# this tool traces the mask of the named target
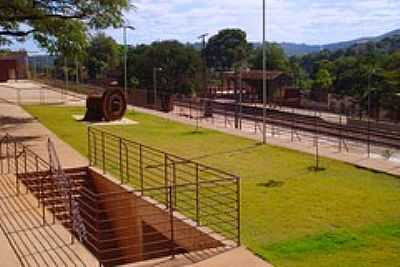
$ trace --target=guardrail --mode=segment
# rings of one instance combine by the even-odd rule
[[[268,108],[266,117],[267,129],[267,134],[273,136],[289,136],[291,141],[306,139],[310,139],[314,142],[329,143],[338,147],[339,152],[353,148],[358,150],[362,149],[368,155],[372,154],[374,148],[378,151],[382,152],[386,149],[393,149],[400,150],[400,131],[384,129],[373,127],[373,123],[367,121],[364,126],[349,124],[347,116],[323,114],[322,116],[317,110],[310,114],[297,113],[295,109],[283,110]],[[235,128],[248,131],[255,134],[262,132],[262,117],[263,109],[259,106],[242,105],[233,103],[224,103],[209,99],[199,99],[198,101],[188,98],[183,98],[174,100],[175,112],[182,116],[199,121],[204,121],[224,127],[229,128]]]

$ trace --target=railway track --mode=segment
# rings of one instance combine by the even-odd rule
[[[381,128],[365,127],[352,125],[345,123],[336,123],[331,121],[327,121],[318,116],[314,116],[294,113],[272,109],[267,109],[266,123],[298,131],[303,131],[338,138],[344,140],[348,140],[360,142],[373,145],[388,147],[396,149],[400,149],[400,130]],[[214,101],[208,101],[195,102],[191,100],[175,100],[174,105],[178,107],[201,110],[204,111],[207,102],[207,108],[212,114],[226,116],[230,116],[238,120],[241,119],[257,122],[262,122],[263,107],[242,105],[240,111],[240,105],[232,103],[225,103]]]

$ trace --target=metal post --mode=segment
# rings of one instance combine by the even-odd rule
[[[267,103],[267,78],[266,69],[267,65],[266,58],[266,0],[263,0],[263,144],[266,144],[266,110],[267,106],[266,101]]]
[[[315,147],[316,151],[315,155],[316,159],[315,157],[316,162],[315,171],[319,171],[319,140],[318,125],[317,114],[317,110],[315,109],[315,141]]]
[[[242,70],[240,70],[239,77],[239,91],[240,89],[239,94],[239,129],[242,130]]]
[[[15,165],[16,177],[16,181],[17,195],[19,195],[19,160],[17,154],[17,144],[18,143],[14,142],[14,155]]]
[[[1,140],[0,142],[0,174],[4,174],[3,158],[3,144]]]
[[[170,229],[171,233],[170,240],[170,253],[172,258],[176,257],[175,256],[175,250],[174,227],[174,218],[173,213],[174,213],[173,194],[173,189],[171,185],[169,188],[169,197],[170,203],[169,207],[170,219]]]
[[[92,128],[88,127],[88,134],[87,138],[88,146],[88,152],[89,166],[92,166],[92,160],[91,145],[91,129]]]
[[[144,193],[144,184],[143,167],[143,149],[141,144],[139,144],[139,169],[140,181],[141,195],[145,194]]]
[[[76,75],[75,73],[76,77],[75,77],[76,79],[76,84],[79,84],[79,63],[77,58],[75,58],[75,67]]]
[[[154,108],[156,111],[157,107],[157,68],[153,68],[153,76],[154,92]]]
[[[122,185],[124,183],[123,174],[122,156],[122,138],[119,138],[119,160],[120,176],[120,181]]]
[[[128,96],[127,85],[128,87],[127,67],[127,49],[128,51],[127,42],[127,29],[134,30],[135,30],[135,27],[127,25],[123,26],[123,33],[124,51],[124,88],[125,96]]]
[[[165,152],[164,154],[164,184],[165,188],[168,188],[169,184],[168,171],[168,156]],[[168,208],[169,207],[168,194],[166,194],[166,208]]]
[[[102,134],[102,164],[103,174],[107,173],[106,172],[106,168],[105,159],[106,158],[105,153],[105,139],[104,132],[102,132],[101,136]]]
[[[69,86],[69,81],[68,66],[67,67],[68,61],[66,57],[64,57],[64,66],[65,70],[64,68],[65,82],[65,89],[68,90]],[[62,100],[64,100],[64,91],[62,91]]]
[[[126,27],[123,27],[123,33],[124,51],[124,92],[127,97],[127,44]]]
[[[205,97],[208,97],[208,90],[207,73],[207,66],[205,56],[206,42],[206,38],[208,35],[208,33],[207,33],[200,35],[198,38],[202,40],[202,51],[203,67],[203,71],[202,75],[203,75],[202,79],[203,85],[203,92],[205,92]]]
[[[239,247],[241,244],[241,194],[240,181],[240,177],[236,177],[236,181],[237,199],[237,232],[238,238],[237,242]]]
[[[196,220],[197,226],[200,226],[201,222],[200,221],[200,193],[199,174],[199,164],[197,163],[195,163],[196,173],[195,172],[196,178]]]
[[[370,158],[371,152],[370,135],[370,121],[371,103],[370,92],[368,92],[368,104],[367,125],[368,129],[367,144],[367,148],[368,158]]]
[[[339,123],[340,121],[339,134],[339,152],[342,152],[342,144],[343,142],[342,129],[343,131],[342,126],[343,128],[342,123],[342,114],[340,114]]]

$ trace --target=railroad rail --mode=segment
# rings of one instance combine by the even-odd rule
[[[395,149],[400,149],[400,130],[396,130],[392,128],[377,128],[352,125],[339,121],[338,123],[325,120],[316,114],[314,116],[283,111],[267,108],[266,124],[269,124],[299,131],[302,131],[338,138],[342,140],[348,140],[365,143],[369,145],[388,147]],[[178,99],[174,100],[174,107],[198,110],[207,116],[218,115],[234,117],[237,128],[241,120],[246,120],[258,123],[262,122],[263,108],[258,106],[241,105],[233,103],[225,103],[208,99],[201,99],[199,102],[192,99]]]

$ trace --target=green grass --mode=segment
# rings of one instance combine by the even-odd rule
[[[327,169],[318,173],[310,170],[314,163],[313,156],[277,147],[257,145],[253,140],[233,136],[214,131],[202,129],[200,133],[195,133],[192,127],[145,114],[129,112],[128,117],[140,123],[136,125],[120,127],[112,126],[107,129],[136,141],[205,163],[241,176],[242,180],[242,240],[250,249],[276,266],[298,267],[341,266],[360,266],[364,267],[400,266],[400,178],[357,168],[351,165],[328,159],[322,159],[322,166]],[[83,108],[48,107],[30,106],[25,109],[35,116],[46,126],[84,155],[87,155],[87,126],[74,120],[71,115],[83,113]]]

